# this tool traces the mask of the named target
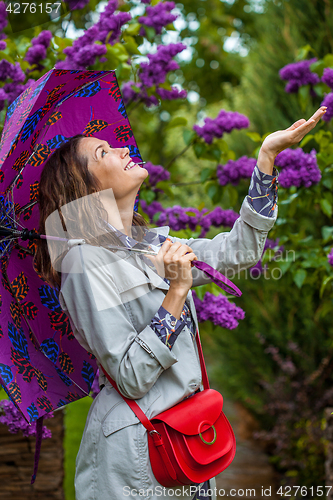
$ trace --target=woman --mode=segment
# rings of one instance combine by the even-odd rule
[[[229,276],[256,263],[260,259],[266,238],[277,217],[277,172],[273,171],[274,159],[280,151],[297,143],[316,125],[326,111],[322,106],[309,121],[299,120],[287,129],[273,133],[266,138],[260,150],[257,164],[252,177],[249,195],[244,200],[239,217],[230,232],[217,234],[212,240],[204,238],[185,240],[174,237],[167,239],[169,226],[148,230],[145,220],[133,210],[136,193],[148,174],[147,170],[137,165],[132,166],[128,148],[113,149],[104,141],[92,137],[76,136],[56,151],[45,165],[40,181],[40,233],[46,229],[57,233],[57,225],[48,224],[50,214],[59,213],[62,226],[71,236],[70,249],[48,247],[41,240],[35,258],[35,267],[47,281],[60,289],[59,300],[64,311],[68,314],[75,337],[83,347],[93,354],[115,382],[123,395],[136,401],[149,418],[171,407],[201,388],[201,374],[194,340],[198,324],[190,288],[207,282],[204,273],[191,266],[191,260],[202,260]],[[104,376],[100,375],[100,391],[90,409],[76,462],[75,488],[77,500],[106,500],[137,496],[155,500],[159,498],[214,498],[214,479],[202,485],[201,497],[189,487],[176,490],[161,487],[155,478],[149,461],[146,431],[129,407]],[[114,250],[114,246],[144,248],[149,244],[159,251],[158,256],[143,256],[138,253]]]

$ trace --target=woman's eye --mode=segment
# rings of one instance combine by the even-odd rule
[[[101,156],[103,157],[103,153],[107,153],[106,152],[105,150],[102,150],[102,152]]]

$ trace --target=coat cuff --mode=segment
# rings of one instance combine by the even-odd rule
[[[144,329],[135,339],[141,346],[145,350],[150,352],[157,360],[163,368],[165,370],[171,366],[178,361],[178,360],[171,350],[160,340],[153,329],[149,326]]]
[[[276,206],[274,211],[274,215],[272,217],[268,217],[260,214],[256,212],[252,208],[246,196],[240,210],[240,215],[243,221],[255,229],[267,232],[273,227],[278,215],[278,207]]]

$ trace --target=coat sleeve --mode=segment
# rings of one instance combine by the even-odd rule
[[[149,390],[163,372],[178,361],[170,349],[159,339],[151,325],[147,325],[139,334],[133,326],[114,281],[116,266],[105,263],[100,248],[85,244],[71,248],[64,259],[62,265],[62,282],[59,297],[60,304],[69,317],[75,337],[84,348],[95,356],[116,383],[121,393],[126,397],[136,399],[143,397]]]
[[[267,217],[256,212],[251,206],[246,196],[240,210],[240,216],[235,222],[232,228],[229,232],[223,232],[217,235],[213,239],[205,238],[198,238],[182,239],[175,237],[169,237],[173,242],[178,241],[188,245],[192,248],[198,259],[205,262],[229,278],[233,278],[241,271],[256,264],[261,258],[268,232],[273,226],[276,220],[278,212],[278,207],[276,206],[273,217]],[[206,274],[202,271],[193,266],[192,269],[193,283],[193,287],[209,283],[210,281]]]

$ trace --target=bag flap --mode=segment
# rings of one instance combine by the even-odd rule
[[[208,389],[194,395],[171,408],[159,414],[152,419],[152,422],[157,421],[162,421],[174,429],[186,435],[194,435],[202,431],[202,432],[215,423],[221,413],[223,405],[223,398],[220,393],[212,389]]]
[[[233,431],[229,422],[222,411],[213,428],[212,427],[201,433],[201,439],[197,436],[182,436],[185,445],[188,451],[195,461],[203,465],[207,465],[213,461],[218,459],[230,452],[235,445],[235,439]]]

